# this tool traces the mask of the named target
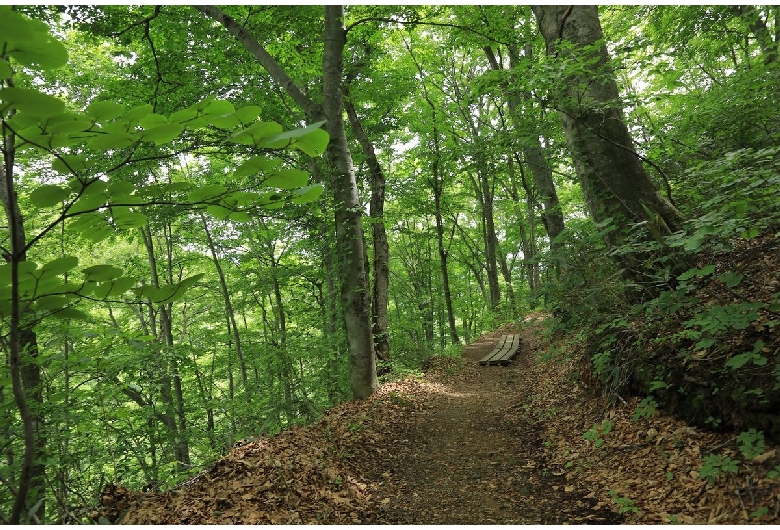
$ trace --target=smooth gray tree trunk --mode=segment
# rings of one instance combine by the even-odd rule
[[[682,229],[682,217],[673,205],[661,195],[645,171],[634,148],[631,136],[624,122],[615,78],[608,65],[608,53],[605,44],[597,45],[603,38],[597,6],[578,5],[564,6],[543,5],[531,7],[547,45],[547,52],[551,56],[576,62],[590,61],[587,68],[577,69],[561,80],[561,87],[555,96],[556,106],[560,113],[567,142],[590,213],[597,222],[612,217],[620,228],[627,229],[630,225],[646,221],[662,235]],[[612,245],[619,244],[620,231],[615,231],[607,243]]]

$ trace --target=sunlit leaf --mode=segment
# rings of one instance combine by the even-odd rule
[[[297,169],[292,168],[274,171],[274,173],[263,180],[263,185],[270,187],[284,189],[291,189],[298,188],[307,185],[310,177],[307,172]]]
[[[97,121],[110,120],[116,118],[122,115],[125,110],[125,106],[116,102],[106,101],[94,101],[85,109],[85,113],[91,116]]]
[[[270,158],[262,155],[251,158],[240,165],[236,170],[234,174],[238,177],[248,176],[270,171],[281,165],[281,160],[277,158]]]
[[[127,111],[123,116],[123,120],[129,123],[137,123],[143,118],[149,114],[151,114],[153,110],[153,106],[150,104],[143,104]]]
[[[176,123],[170,124],[163,124],[146,131],[141,134],[142,139],[153,142],[157,145],[161,145],[170,142],[179,136],[180,136],[184,129],[183,125]]]
[[[92,148],[98,150],[108,150],[121,149],[129,146],[134,143],[134,139],[130,134],[122,132],[123,133],[99,133],[88,140],[87,144]]]
[[[0,90],[0,112],[4,112],[10,107],[15,108],[17,111],[27,113],[33,116],[44,117],[52,116],[60,113],[64,111],[65,105],[63,101],[55,97],[41,92],[37,90],[17,87],[7,87]]]
[[[75,268],[78,264],[79,259],[75,256],[64,256],[48,262],[41,267],[41,271],[50,271],[59,274],[66,272]]]
[[[123,275],[123,271],[121,268],[107,264],[99,264],[86,268],[82,270],[86,281],[93,281],[102,282],[112,280]]]
[[[30,201],[33,206],[40,208],[46,208],[59,205],[68,198],[70,197],[70,191],[56,185],[41,185],[33,190],[30,195]]]
[[[230,136],[229,140],[237,143],[250,145],[254,144],[259,145],[267,138],[279,133],[283,130],[281,125],[275,122],[258,122],[245,129],[237,132]]]
[[[226,193],[228,189],[220,185],[209,185],[196,189],[189,193],[188,200],[193,203],[199,203],[207,200],[216,198]]]
[[[295,195],[292,199],[291,202],[295,204],[303,204],[312,202],[318,199],[323,193],[324,189],[322,185],[318,184],[313,184],[315,185],[307,186],[294,191]]]
[[[52,160],[52,168],[59,173],[65,175],[69,175],[73,173],[82,171],[87,168],[87,161],[85,157],[80,155],[63,155]]]

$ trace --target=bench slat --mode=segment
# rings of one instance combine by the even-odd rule
[[[516,353],[520,346],[520,338],[519,334],[510,334],[508,335],[502,335],[497,342],[495,349],[479,361],[479,365],[489,365],[493,363],[498,364],[507,364]]]

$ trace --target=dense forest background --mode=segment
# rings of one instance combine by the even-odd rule
[[[414,371],[435,355],[456,356],[463,344],[534,309],[551,313],[551,331],[579,335],[584,371],[601,393],[646,395],[645,406],[667,407],[702,425],[780,439],[779,411],[777,242],[780,182],[779,7],[723,6],[279,6],[0,6],[0,112],[3,140],[0,290],[0,337],[5,361],[0,370],[1,522],[69,522],[76,508],[93,505],[106,482],[156,490],[179,483],[246,437],[312,421],[334,404],[371,395],[380,379]],[[749,246],[775,252],[744,255],[732,266],[717,257]],[[748,272],[762,259],[770,273]],[[702,303],[699,289],[717,290]]]

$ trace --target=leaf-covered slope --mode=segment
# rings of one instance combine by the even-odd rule
[[[370,399],[341,404],[311,426],[293,428],[275,437],[253,441],[237,447],[208,470],[170,492],[144,494],[108,487],[102,513],[112,521],[131,505],[121,522],[171,524],[230,523],[374,523],[378,524],[513,523],[715,523],[778,522],[780,482],[772,473],[780,464],[776,448],[766,443],[750,461],[744,459],[734,435],[703,432],[659,411],[645,408],[637,415],[637,398],[610,409],[603,397],[594,397],[582,379],[569,342],[549,340],[538,321],[523,323],[524,349],[508,367],[480,367],[475,361],[491,349],[501,329],[466,347],[464,359],[437,358],[424,376],[387,383]]]

